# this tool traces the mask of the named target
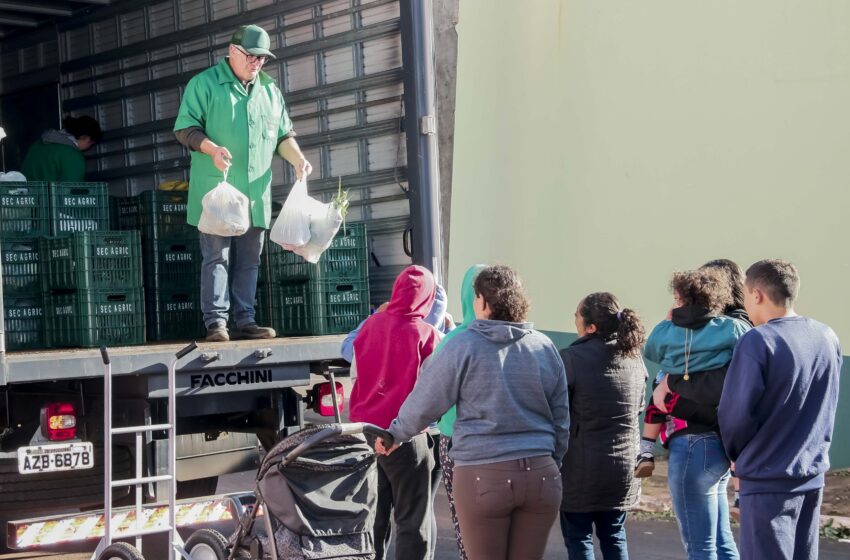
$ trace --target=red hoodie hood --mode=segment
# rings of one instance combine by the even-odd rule
[[[416,382],[421,364],[433,351],[439,340],[439,335],[435,328],[423,321],[429,312],[435,298],[436,284],[430,271],[420,266],[411,266],[404,269],[395,282],[390,303],[385,311],[372,315],[364,324],[354,342],[354,355],[357,371],[357,377],[350,399],[350,420],[369,422],[384,428],[388,427]]]
[[[394,283],[391,299],[385,311],[393,315],[423,319],[428,315],[435,299],[436,285],[433,275],[430,271],[420,266],[410,266],[402,271]]]

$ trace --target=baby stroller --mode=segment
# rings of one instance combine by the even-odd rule
[[[236,532],[229,541],[230,560],[242,559],[265,560],[374,559],[373,524],[377,501],[377,470],[375,454],[363,435],[380,436],[391,445],[392,436],[376,426],[362,423],[349,423],[309,427],[282,440],[267,455],[260,466],[257,477],[256,502],[241,518]],[[258,516],[265,527],[257,527]]]

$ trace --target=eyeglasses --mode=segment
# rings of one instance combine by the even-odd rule
[[[259,62],[261,66],[265,64],[269,57],[264,55],[258,56],[250,54],[241,47],[237,45],[233,45],[236,49],[245,56],[248,63],[253,64]]]

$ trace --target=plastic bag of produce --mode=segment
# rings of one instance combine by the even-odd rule
[[[225,173],[224,180],[206,194],[202,200],[202,211],[198,226],[199,231],[206,233],[227,237],[243,235],[251,227],[250,206],[249,199],[244,194],[227,182]]]
[[[293,186],[270,232],[270,240],[286,248],[303,246],[310,241],[310,217],[318,201],[308,196],[306,185],[306,177],[302,177]]]

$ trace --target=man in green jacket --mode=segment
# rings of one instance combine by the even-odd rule
[[[226,341],[231,338],[227,330],[228,311],[231,306],[236,329],[234,338],[274,338],[274,329],[256,325],[254,305],[264,230],[271,225],[271,163],[275,152],[294,165],[297,178],[312,172],[312,167],[300,150],[280,91],[272,77],[260,70],[266,61],[274,56],[270,50],[270,40],[266,31],[254,24],[238,28],[232,37],[228,57],[192,78],[186,87],[174,128],[176,139],[191,150],[190,184],[187,217],[188,223],[197,226],[201,214],[203,196],[227,177],[227,181],[247,196],[250,202],[252,227],[242,236],[224,237],[200,232],[202,257],[201,288],[201,306],[207,331],[206,341]],[[231,273],[233,278],[228,279],[231,258],[235,260]]]

